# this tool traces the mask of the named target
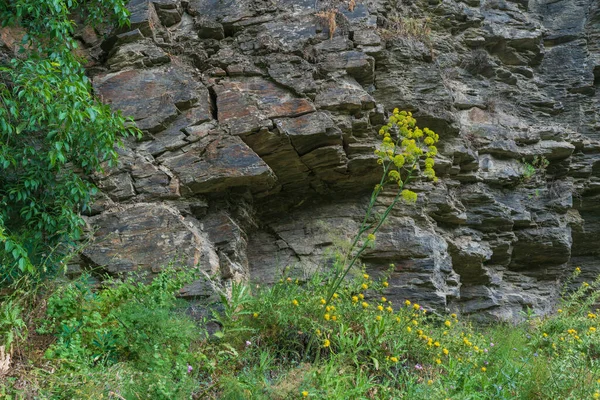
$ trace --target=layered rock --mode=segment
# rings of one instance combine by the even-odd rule
[[[562,280],[573,266],[581,266],[585,280],[600,273],[597,261],[600,250],[600,98],[597,89],[600,82],[600,7],[591,0],[560,0],[549,5],[544,2],[466,1],[416,2],[399,9],[396,1],[374,0],[359,2],[351,11],[341,2],[287,1],[131,0],[132,24],[128,29],[112,32],[102,43],[98,62],[92,69],[94,88],[104,101],[130,115],[144,133],[142,140],[129,142],[116,168],[94,178],[105,195],[94,205],[89,225],[97,227],[94,244],[84,253],[83,262],[115,273],[136,268],[157,271],[174,258],[191,267],[197,265],[225,284],[235,279],[269,283],[290,272],[300,277],[326,265],[341,239],[351,239],[364,212],[365,200],[380,174],[373,154],[386,113],[396,107],[413,111],[420,126],[428,126],[440,135],[440,155],[436,167],[439,183],[414,182],[413,189],[420,195],[416,205],[399,207],[362,260],[373,274],[391,272],[388,298],[416,300],[429,307],[499,318],[517,318],[525,306],[541,312],[552,311]],[[186,296],[205,296],[211,285],[196,283],[185,290]],[[336,30],[317,15],[318,11],[335,10]],[[92,56],[98,51],[98,37],[81,35]],[[391,201],[384,195],[377,208]]]

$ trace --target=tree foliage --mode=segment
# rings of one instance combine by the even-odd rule
[[[120,138],[135,133],[135,128],[127,126],[127,120],[93,97],[90,80],[86,77],[81,61],[72,51],[77,47],[73,36],[75,24],[70,17],[76,13],[85,17],[86,22],[92,25],[110,20],[119,25],[128,24],[128,12],[122,0],[0,0],[0,21],[6,26],[17,26],[25,30],[19,56],[11,60],[9,64],[0,66],[0,283],[10,281],[20,274],[38,272],[57,265],[58,260],[81,235],[83,224],[80,213],[88,208],[96,189],[84,176],[100,170],[104,164],[112,165],[116,160],[115,145],[120,144]]]

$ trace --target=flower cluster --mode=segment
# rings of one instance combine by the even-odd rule
[[[382,165],[389,182],[395,182],[401,188],[419,166],[419,161],[424,157],[422,175],[433,180],[437,180],[433,167],[435,163],[434,158],[437,154],[437,149],[434,145],[439,141],[439,136],[429,128],[420,129],[416,124],[417,122],[412,113],[395,109],[387,124],[382,127],[379,132],[383,139],[379,149],[375,150],[378,164]],[[416,202],[416,194],[405,189],[401,195],[406,202]],[[381,184],[375,190],[381,189]]]

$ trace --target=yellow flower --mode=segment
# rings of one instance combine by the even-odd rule
[[[381,284],[385,287],[388,287],[389,285],[390,284],[386,281],[385,281]]]
[[[368,285],[364,283],[361,285],[362,290],[363,289],[364,290],[368,289]]]
[[[557,311],[558,313],[562,313],[564,311],[562,309],[558,309]]]
[[[406,329],[408,333],[412,332],[412,329],[409,325]]]
[[[303,391],[302,394],[303,397],[308,397],[309,394],[308,391]]]
[[[487,370],[487,368],[485,367],[481,367],[481,371],[484,372],[488,371]]]
[[[325,339],[323,344],[323,348],[324,347],[326,348],[330,346],[330,342],[329,339]]]
[[[444,355],[448,355],[449,354],[449,350],[445,348],[442,350],[442,351]]]
[[[334,293],[332,297],[335,299],[336,299],[340,296],[336,293]]]
[[[393,356],[391,358],[390,356],[390,361],[391,361],[395,363],[397,363],[399,361],[397,357]]]
[[[331,318],[332,321],[337,321],[337,316],[336,315],[332,315]]]
[[[332,307],[330,306],[328,306],[325,308],[327,312],[331,311],[332,309]]]
[[[330,314],[326,313],[324,316],[324,319],[328,321],[330,320]]]
[[[367,302],[363,302],[361,303],[362,307],[366,309],[369,305]]]
[[[453,313],[452,315],[451,313],[451,318],[457,319],[455,318],[457,318],[457,315]]]
[[[412,320],[411,323],[415,326],[419,325],[417,324],[419,323],[415,320]]]
[[[256,318],[258,318],[259,314],[255,312],[254,314],[253,312],[253,317]]]
[[[352,301],[353,303],[357,303],[358,301],[358,297],[356,296],[352,296]]]
[[[381,321],[382,317],[378,315],[377,317],[376,315],[376,320],[379,321]]]
[[[315,333],[319,336],[321,335],[321,333],[320,329],[316,329]]]
[[[449,327],[451,326],[451,322],[447,320],[446,320],[444,324],[445,326]]]
[[[545,338],[548,337],[548,334],[544,332],[542,336]]]
[[[578,267],[576,267],[575,270],[575,272],[579,273],[580,271],[581,273],[581,269]]]
[[[386,308],[386,312],[387,310],[390,314],[391,313],[393,312],[393,308],[389,306]]]
[[[428,385],[432,385],[433,383],[433,379],[432,381],[431,379],[427,381],[427,383]]]
[[[401,322],[401,318],[400,317],[396,317],[396,322],[400,323]]]
[[[420,305],[416,304],[414,304],[413,307],[415,310],[419,310],[420,309]]]
[[[367,274],[363,274],[363,278],[365,279],[369,279],[369,275]]]
[[[368,234],[367,239],[370,241],[375,241],[376,238],[374,234]]]
[[[404,300],[406,301],[404,302],[406,306],[410,306],[411,304],[412,303],[408,300]]]
[[[323,298],[321,298],[320,301],[321,304],[325,305],[326,304],[326,300]]]
[[[435,361],[437,365],[438,363],[438,365],[442,363],[441,359],[436,359]]]
[[[440,347],[440,344],[437,340],[434,344],[435,347]]]
[[[593,396],[594,399],[599,399],[600,397],[600,392],[595,392]]]
[[[358,295],[359,299],[363,300],[364,299],[364,295],[361,293]]]
[[[388,301],[387,300],[385,297],[381,297],[381,301],[384,302]]]
[[[385,308],[381,305],[378,305],[377,308],[379,311],[383,311],[384,309]]]
[[[595,332],[596,330],[596,328],[594,327],[590,327],[589,330],[591,332]]]

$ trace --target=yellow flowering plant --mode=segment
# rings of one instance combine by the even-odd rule
[[[381,179],[372,192],[365,216],[355,237],[346,253],[339,271],[332,281],[327,300],[329,304],[333,295],[348,273],[360,258],[366,248],[375,244],[376,234],[398,202],[402,201],[408,204],[415,204],[418,197],[416,193],[406,188],[407,184],[416,178],[419,171],[424,178],[437,181],[434,168],[437,151],[435,146],[440,136],[428,128],[419,128],[411,112],[401,111],[395,108],[387,123],[378,131],[383,140],[375,151],[377,162],[382,168]],[[392,201],[381,215],[375,215],[374,210],[379,195],[391,185],[396,194]]]

